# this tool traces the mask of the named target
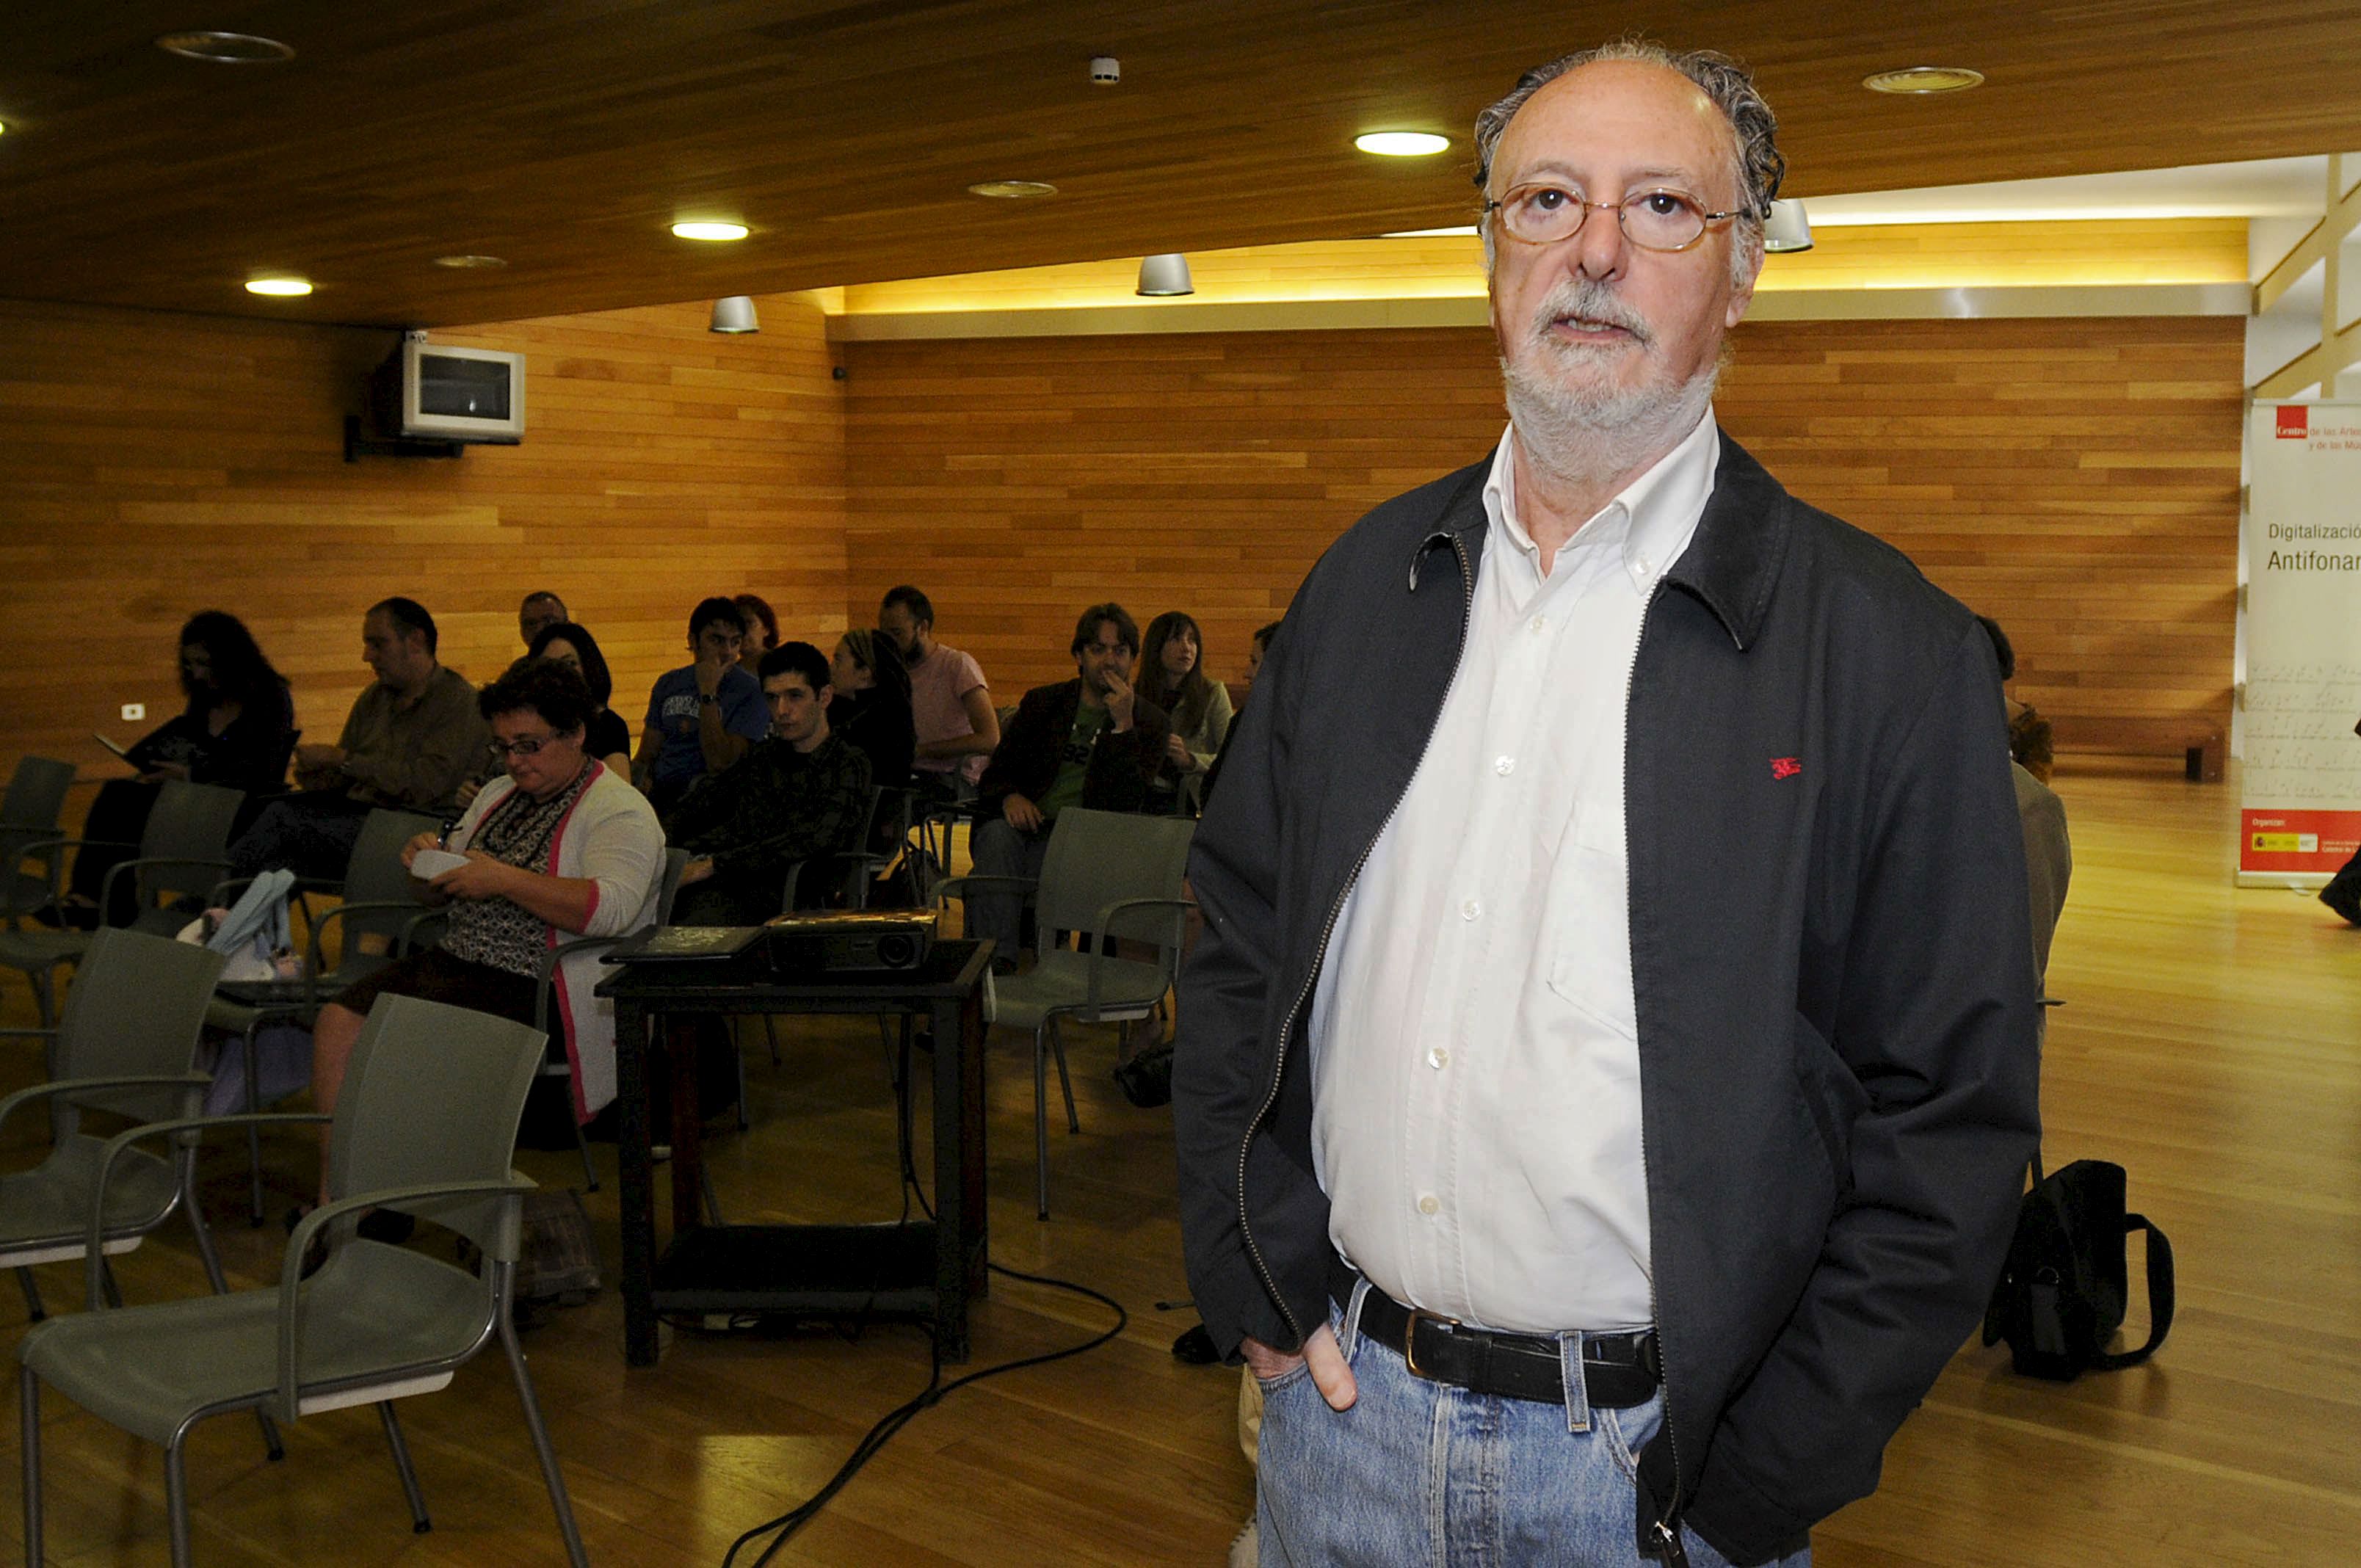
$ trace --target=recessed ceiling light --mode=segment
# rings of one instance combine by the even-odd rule
[[[1055,195],[1057,189],[1054,185],[1044,181],[1027,180],[995,180],[978,182],[966,187],[969,192],[985,198],[1013,200],[1034,199]]]
[[[1949,93],[1970,89],[1983,83],[1983,73],[1963,67],[1919,66],[1874,73],[1863,79],[1862,85],[1870,90],[1892,94],[1916,95]]]
[[[501,268],[508,264],[503,258],[479,254],[456,254],[434,258],[434,264],[441,268],[471,269]]]
[[[247,291],[256,295],[276,297],[298,297],[311,294],[314,286],[308,280],[298,277],[285,276],[271,276],[250,279],[244,286]]]
[[[745,238],[750,232],[746,225],[732,222],[712,221],[686,221],[672,224],[670,232],[675,236],[686,239],[715,242],[737,241]]]
[[[280,62],[293,59],[296,51],[284,42],[258,36],[227,31],[200,30],[167,34],[155,39],[158,48],[186,58],[216,63],[232,64]]]
[[[1448,137],[1433,133],[1411,131],[1380,131],[1362,134],[1355,138],[1354,146],[1360,150],[1375,155],[1389,157],[1426,157],[1444,152],[1451,146]]]

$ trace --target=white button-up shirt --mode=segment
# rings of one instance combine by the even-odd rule
[[[1501,438],[1483,497],[1488,521],[1465,648],[1432,738],[1405,796],[1375,843],[1333,932],[1311,1019],[1314,1169],[1332,1203],[1330,1239],[1345,1257],[1395,1299],[1486,1327],[1536,1332],[1636,1327],[1653,1321],[1629,915],[1624,789],[1625,711],[1644,610],[1662,574],[1686,549],[1711,491],[1719,443],[1710,411],[1689,437],[1580,528],[1543,575],[1539,550],[1516,517],[1510,432]],[[1372,672],[1367,700],[1388,700],[1383,672]]]

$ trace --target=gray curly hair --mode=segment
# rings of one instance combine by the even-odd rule
[[[1477,118],[1475,182],[1488,199],[1493,154],[1508,126],[1527,102],[1546,84],[1585,65],[1609,60],[1653,64],[1679,73],[1697,86],[1723,114],[1731,130],[1733,177],[1745,210],[1737,220],[1737,243],[1732,248],[1732,273],[1742,280],[1761,260],[1765,224],[1787,166],[1775,143],[1776,119],[1745,68],[1725,55],[1710,50],[1675,51],[1640,38],[1625,38],[1593,49],[1573,53],[1525,71],[1510,93],[1483,110]],[[1488,214],[1480,222],[1488,277],[1494,264],[1495,231]]]

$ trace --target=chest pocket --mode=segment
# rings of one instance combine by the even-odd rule
[[[1543,948],[1547,955],[1548,992],[1592,1021],[1627,1038],[1637,1038],[1631,976],[1627,850],[1620,815],[1576,804],[1555,856],[1543,915]]]

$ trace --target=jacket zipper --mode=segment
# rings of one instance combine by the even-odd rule
[[[1664,1409],[1663,1430],[1672,1462],[1673,1490],[1652,1526],[1651,1540],[1666,1568],[1690,1568],[1678,1524],[1681,1503],[1681,1486],[1676,1437],[1674,1431],[1669,1359],[1657,1296],[1653,1255],[1649,1279],[1651,1321],[1656,1339]],[[1632,856],[1631,820],[1628,801],[1632,738],[1631,700],[1639,657],[1654,605],[1664,589],[1664,578],[1659,576],[1643,608],[1641,630],[1627,674],[1625,722],[1627,903],[1630,907]],[[1640,1139],[1644,1190],[1648,1164],[1647,1141],[1643,1113]]]
[[[1311,969],[1282,1025],[1268,1091],[1241,1139],[1237,1180],[1238,1208],[1242,1239],[1260,1277],[1301,1344],[1308,1332],[1295,1316],[1252,1235],[1246,1189],[1247,1160],[1253,1136],[1275,1103],[1282,1079],[1289,1041],[1294,1033],[1324,964],[1326,950],[1343,907],[1375,846],[1398,812],[1411,782],[1406,778],[1377,830],[1366,842],[1327,914]],[[1472,616],[1474,569],[1458,532],[1447,536],[1461,573],[1463,610],[1458,646],[1454,662],[1455,674],[1464,655]],[[1435,536],[1430,535],[1413,559],[1408,582],[1411,592],[1416,590],[1419,561]],[[1442,711],[1440,704],[1422,748],[1418,766],[1422,764]]]

